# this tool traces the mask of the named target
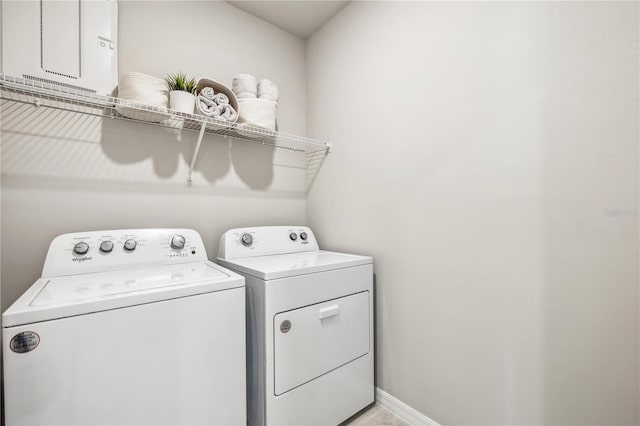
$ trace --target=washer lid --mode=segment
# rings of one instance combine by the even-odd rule
[[[251,257],[228,260],[218,258],[218,263],[236,271],[265,280],[270,280],[343,268],[368,264],[373,262],[371,257],[318,250],[318,251]]]
[[[244,281],[242,277],[208,261],[155,267],[76,275],[52,278],[41,278],[14,303],[3,315],[3,327],[7,327],[113,309],[188,296],[244,286]]]

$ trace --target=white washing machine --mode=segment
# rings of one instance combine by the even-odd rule
[[[231,229],[220,238],[218,263],[245,275],[247,290],[247,355],[248,421],[249,425],[337,425],[374,401],[373,271],[372,258],[319,250],[317,242],[310,228],[284,226]]]
[[[66,234],[55,238],[49,249],[42,275],[3,315],[4,387],[6,425],[237,425],[246,423],[245,336],[245,291],[244,278],[209,261],[200,235],[189,229],[151,229],[147,230],[119,230]]]

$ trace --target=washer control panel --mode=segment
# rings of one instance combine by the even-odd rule
[[[196,231],[189,229],[138,229],[136,230],[117,230],[84,232],[61,235],[53,240],[48,252],[43,271],[43,277],[50,277],[115,270],[141,266],[165,265],[208,260],[201,237]]]
[[[308,227],[294,226],[270,226],[266,227],[238,228],[229,230],[222,235],[219,247],[218,258],[227,260],[238,258],[269,255],[313,251],[319,250],[318,244],[313,233]]]

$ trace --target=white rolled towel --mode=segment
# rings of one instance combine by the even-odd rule
[[[229,98],[226,94],[222,93],[218,93],[213,97],[213,101],[217,103],[216,104],[220,105],[229,104]]]
[[[238,98],[257,98],[257,81],[255,77],[249,74],[240,74],[233,77],[232,82],[232,90]]]
[[[233,107],[229,104],[223,104],[218,107],[222,109],[221,110],[220,117],[225,119],[228,121],[234,122],[236,120],[237,114],[237,113]]]
[[[268,79],[261,79],[258,83],[258,98],[270,100],[276,102],[278,101],[278,86],[272,81]]]
[[[256,99],[239,99],[239,115],[238,122],[247,125],[259,127],[271,130],[276,130],[276,115],[277,103],[271,100],[258,98]]]
[[[203,115],[213,117],[220,116],[222,112],[222,106],[220,106],[211,99],[207,98],[201,93],[196,100],[196,107],[197,111]]]
[[[215,93],[213,88],[209,87],[205,87],[200,91],[199,95],[204,97],[205,98],[210,100],[214,100],[215,96]]]

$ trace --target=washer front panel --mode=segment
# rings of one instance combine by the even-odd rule
[[[245,289],[241,287],[218,292],[176,299],[3,329],[3,344],[7,349],[12,337],[24,332],[37,333],[40,343],[28,353],[18,353],[7,350],[4,354],[5,407],[7,425],[138,425],[164,424],[181,425],[246,424],[245,335]]]

